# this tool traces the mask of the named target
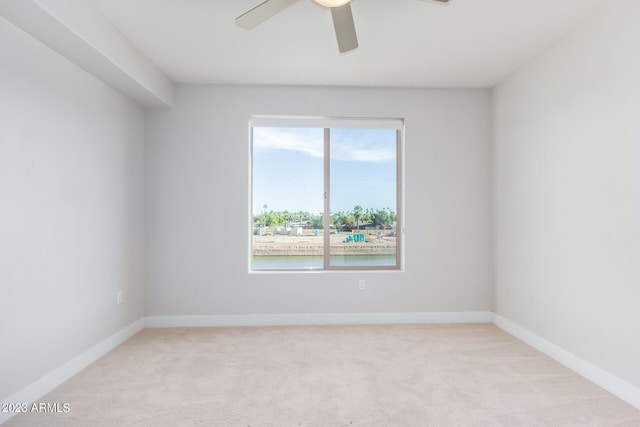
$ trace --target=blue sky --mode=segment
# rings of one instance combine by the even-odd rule
[[[253,132],[253,194],[254,214],[262,213],[264,204],[268,205],[267,210],[296,212],[301,210],[319,214],[323,208],[323,158],[324,130],[313,128],[290,128],[254,127]],[[355,205],[373,209],[386,208],[396,211],[396,130],[347,129],[331,129],[331,211],[352,211]]]

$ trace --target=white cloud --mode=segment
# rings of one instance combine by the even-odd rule
[[[347,130],[336,134],[332,141],[331,152],[332,159],[347,161],[354,161],[374,163],[391,162],[395,162],[396,154],[395,135],[392,140],[388,139],[389,134],[383,136],[376,131],[358,130]]]
[[[274,128],[261,127],[259,128],[254,128],[253,138],[254,148],[266,150],[287,150],[301,152],[316,158],[322,158],[324,150],[323,134],[322,130],[314,129],[296,129]]]
[[[347,161],[356,161],[374,163],[378,163],[391,161],[395,161],[395,147],[379,146],[369,143],[364,143],[360,144],[351,144],[347,145],[337,144],[333,144],[331,152],[332,159]]]
[[[254,148],[265,150],[286,150],[300,152],[315,158],[322,158],[324,153],[323,129],[303,129],[281,128],[255,127],[253,137]],[[395,140],[391,143],[387,140],[381,141],[365,132],[359,135],[343,136],[336,140],[332,141],[331,152],[332,159],[344,161],[353,161],[373,163],[395,162],[396,158]]]

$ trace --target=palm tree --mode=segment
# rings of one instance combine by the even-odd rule
[[[285,210],[282,214],[283,219],[285,223],[285,228],[289,228],[289,224],[293,217],[292,214]]]
[[[356,222],[356,229],[359,230],[359,223],[361,218],[362,218],[363,213],[363,209],[360,205],[356,205],[358,206],[355,206],[353,212],[354,218]]]

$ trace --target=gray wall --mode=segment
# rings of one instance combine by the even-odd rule
[[[640,386],[640,136],[640,28],[636,19],[640,14],[640,1],[620,0],[611,4],[548,51],[498,86],[495,91],[495,187],[496,263],[495,312],[578,356],[635,385]]]
[[[304,313],[348,313],[472,311],[490,311],[492,304],[492,260],[490,176],[491,98],[489,90],[446,90],[180,85],[177,91],[177,106],[171,111],[147,112],[146,127],[149,193],[149,270],[148,315],[273,314]],[[248,273],[249,158],[248,119],[253,114],[387,117],[406,118],[406,272],[366,273],[322,273],[252,274]],[[367,289],[359,292],[357,284],[360,278],[367,279]]]
[[[144,115],[140,108],[0,18],[0,367],[0,398],[6,398],[128,325],[144,316]],[[124,290],[124,304],[116,305],[116,290]]]

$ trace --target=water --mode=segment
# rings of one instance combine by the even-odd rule
[[[290,270],[313,269],[323,269],[323,256],[253,256],[253,270]],[[376,267],[385,266],[392,267],[396,265],[396,255],[364,255],[362,256],[334,256],[330,257],[330,265],[337,267]]]

